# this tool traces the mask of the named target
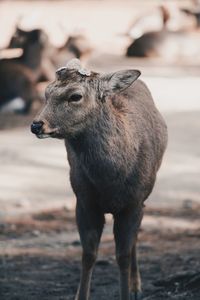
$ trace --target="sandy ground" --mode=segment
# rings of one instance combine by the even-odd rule
[[[48,29],[51,33],[52,24],[42,17],[51,12],[52,20],[69,18],[72,29],[79,19],[81,24],[88,24],[88,33],[91,38],[96,34],[95,26],[101,34],[94,41],[94,45],[99,46],[101,52],[96,51],[94,56],[87,63],[88,67],[103,71],[134,67],[142,70],[143,78],[150,88],[156,103],[166,120],[169,131],[169,145],[152,194],[146,203],[145,214],[139,236],[139,258],[142,276],[144,300],[200,300],[200,244],[199,240],[200,218],[200,114],[199,67],[194,60],[188,63],[178,62],[175,67],[157,60],[146,61],[126,59],[119,55],[123,49],[117,47],[120,37],[116,37],[111,44],[111,36],[125,30],[139,7],[132,13],[133,4],[131,0],[125,9],[118,1],[113,12],[113,1],[103,6],[101,1],[89,1],[89,6],[84,6],[81,1],[69,2],[68,10],[60,11],[53,1],[48,3],[48,13],[45,9],[48,2],[34,1],[31,9],[27,2],[17,2],[7,16],[3,13],[10,8],[11,2],[0,2],[0,20],[6,30],[0,41],[2,46],[6,44],[19,12],[23,15],[31,11],[39,17],[32,17],[32,21],[40,19],[48,23]],[[8,115],[0,115],[0,128],[8,127],[0,132],[0,299],[5,300],[58,300],[73,300],[79,279],[81,248],[74,218],[75,199],[69,183],[69,168],[63,142],[55,140],[38,140],[30,133],[29,126],[34,116],[23,117]],[[92,282],[91,299],[101,300],[118,299],[118,273],[114,255],[114,245],[112,233],[112,217],[108,215],[99,252],[99,258],[95,268]],[[58,28],[55,35],[55,29],[51,39],[58,44],[62,42],[63,37]],[[125,21],[121,27],[118,21],[126,13]],[[96,25],[103,17],[105,21],[102,26]],[[108,26],[111,17],[115,26]],[[67,5],[65,0],[58,4]],[[76,7],[82,8],[82,14]],[[95,16],[92,12],[99,11]],[[56,34],[57,39],[53,40]]]

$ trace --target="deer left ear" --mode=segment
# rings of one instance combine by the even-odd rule
[[[119,71],[111,74],[107,74],[102,76],[102,80],[106,83],[106,89],[107,91],[118,92],[122,91],[129,87],[133,82],[137,80],[137,79],[141,74],[142,73],[138,70],[122,70],[124,71]]]

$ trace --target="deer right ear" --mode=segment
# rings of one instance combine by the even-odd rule
[[[137,80],[137,79],[141,74],[142,73],[138,70],[122,70],[124,71],[119,71],[114,73],[103,75],[102,74],[101,79],[104,83],[105,89],[107,93],[111,92],[111,93],[115,92],[114,93],[120,92],[124,90],[130,86],[133,82]]]

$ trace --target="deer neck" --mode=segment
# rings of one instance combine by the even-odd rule
[[[76,157],[88,162],[97,161],[101,162],[107,159],[111,161],[116,160],[121,160],[120,155],[126,152],[130,147],[130,143],[131,139],[121,119],[113,114],[109,110],[105,110],[98,114],[95,121],[82,132],[76,136],[71,138],[67,138],[66,143],[76,154]]]

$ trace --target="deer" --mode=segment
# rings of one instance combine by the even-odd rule
[[[72,188],[76,196],[76,220],[82,247],[82,267],[79,285],[75,300],[89,300],[91,278],[105,221],[105,216],[108,212],[113,215],[114,222],[113,229],[116,248],[116,260],[119,268],[120,288],[120,300],[141,299],[141,282],[139,268],[137,260],[137,241],[138,233],[143,216],[144,201],[148,198],[153,188],[158,170],[161,164],[167,143],[167,127],[163,118],[155,106],[151,93],[145,83],[137,78],[142,74],[139,70],[131,69],[103,74],[84,69],[78,59],[72,59],[66,66],[56,70],[56,80],[49,84],[45,91],[46,103],[40,113],[36,116],[31,125],[31,132],[41,139],[50,137],[64,140],[70,168],[70,179]]]
[[[7,47],[7,49],[20,48],[24,51],[21,56],[7,59],[0,59],[6,63],[13,63],[21,65],[26,67],[32,72],[32,76],[34,76],[36,81],[39,82],[49,81],[53,80],[55,70],[52,63],[49,58],[47,54],[47,49],[51,50],[51,46],[48,40],[48,37],[44,30],[36,28],[29,31],[25,31],[17,26],[14,33],[11,38]]]
[[[129,32],[129,36],[131,36],[132,40],[126,51],[126,57],[158,57],[173,60],[190,58],[199,55],[199,35],[196,29],[197,24],[195,17],[185,11],[175,7],[173,10],[175,14],[174,17],[171,10],[166,6],[159,6],[160,16],[158,21],[155,14],[148,16],[139,18]],[[159,27],[158,22],[162,23]],[[155,22],[151,22],[153,18]]]
[[[53,64],[57,69],[63,66],[63,62],[65,64],[66,62],[72,60],[70,59],[77,58],[81,60],[81,61],[87,57],[91,54],[93,50],[88,39],[87,38],[84,34],[74,34],[69,36],[68,36],[65,42],[61,47],[57,48],[55,48],[54,52],[51,58]]]
[[[1,60],[0,61],[0,110],[1,113],[6,112],[11,112],[23,114],[26,114],[30,112],[32,105],[34,101],[40,98],[33,73],[26,67],[8,60],[7,61]]]
[[[42,29],[35,28],[31,30],[27,31],[24,30],[17,25],[14,33],[11,37],[7,49],[20,48],[23,50],[23,54],[17,58],[11,58],[16,62],[24,65],[34,71],[34,75],[35,74],[38,81],[49,81],[53,80],[55,70],[62,66],[68,61],[73,58],[77,58],[81,59],[87,56],[92,52],[92,48],[88,39],[84,34],[74,34],[67,37],[66,40],[62,46],[58,48],[52,45],[46,32]]]

